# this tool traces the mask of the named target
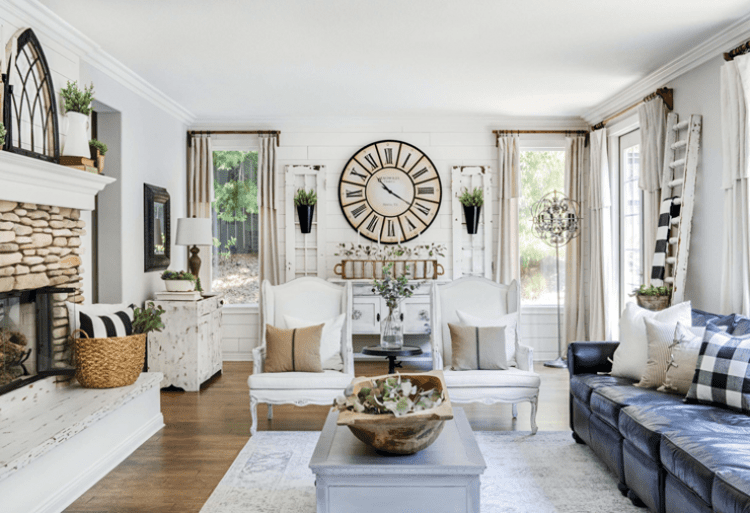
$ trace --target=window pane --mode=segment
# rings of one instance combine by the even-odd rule
[[[555,248],[550,246],[534,235],[531,220],[531,207],[546,194],[556,190],[563,193],[564,185],[564,151],[523,151],[521,155],[521,166],[522,196],[519,200],[519,218],[522,302],[526,305],[557,305],[557,282]],[[565,249],[560,247],[560,300],[564,303],[565,269]]]
[[[238,151],[215,151],[213,155],[214,171],[214,190],[215,200],[212,205],[213,232],[214,238],[212,291],[224,294],[226,304],[257,303],[259,298],[258,225],[257,151],[242,152]]]
[[[626,296],[634,289],[640,286],[643,282],[642,255],[643,251],[642,222],[642,194],[638,184],[640,170],[639,163],[640,149],[638,144],[622,148],[622,209],[622,253],[623,291]]]

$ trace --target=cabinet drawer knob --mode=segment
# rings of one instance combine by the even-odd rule
[[[380,315],[378,312],[376,315],[376,321],[379,322],[380,322]]]

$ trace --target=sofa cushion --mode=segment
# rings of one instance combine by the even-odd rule
[[[715,512],[720,513],[750,513],[750,470],[737,468],[725,468],[716,472],[713,483],[712,492],[712,506]]]
[[[297,389],[336,389],[341,390],[343,396],[344,389],[353,381],[355,376],[331,370],[325,370],[319,373],[299,372],[265,373],[253,374],[248,377],[248,385],[250,389],[278,390]]]
[[[539,375],[533,372],[521,370],[517,368],[510,368],[505,370],[476,370],[454,371],[447,369],[444,370],[444,379],[448,388],[489,388],[506,387],[539,388],[541,380]]]
[[[710,406],[693,404],[689,405],[683,404],[674,396],[667,396],[677,399],[669,405],[662,402],[656,402],[652,404],[641,404],[629,406],[622,409],[619,419],[619,430],[623,437],[629,440],[640,450],[656,461],[659,461],[662,434],[675,432],[680,433],[688,432],[721,434],[744,433],[750,434],[750,417],[737,413]]]
[[[714,474],[723,468],[750,470],[750,446],[745,442],[746,438],[736,433],[728,434],[700,433],[683,433],[673,432],[664,436],[660,451],[662,466],[693,491],[708,504],[712,504],[712,489]]]
[[[709,322],[721,319],[729,319],[733,316],[724,316],[717,314],[707,312],[697,309],[693,308],[691,313],[692,321],[692,326],[706,326]]]
[[[615,429],[618,429],[618,421],[620,409],[633,404],[648,404],[657,403],[672,404],[679,403],[680,399],[673,395],[658,392],[652,389],[644,389],[629,385],[615,386],[601,387],[595,390],[591,395],[590,404],[591,411],[601,419]]]
[[[589,374],[579,374],[577,375],[572,375],[570,379],[570,391],[572,395],[588,406],[592,392],[600,387],[620,385],[630,385],[635,382],[627,378],[616,377],[611,375]]]

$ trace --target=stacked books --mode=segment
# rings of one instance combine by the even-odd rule
[[[202,298],[200,291],[178,292],[170,292],[164,291],[162,292],[155,292],[155,300],[166,301],[196,301]]]
[[[97,174],[99,173],[98,169],[95,166],[94,160],[85,157],[71,156],[60,156],[60,164],[65,166]]]

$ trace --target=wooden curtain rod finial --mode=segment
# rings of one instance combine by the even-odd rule
[[[744,54],[750,52],[750,41],[748,41],[735,48],[723,54],[724,61],[732,61],[736,57]]]

